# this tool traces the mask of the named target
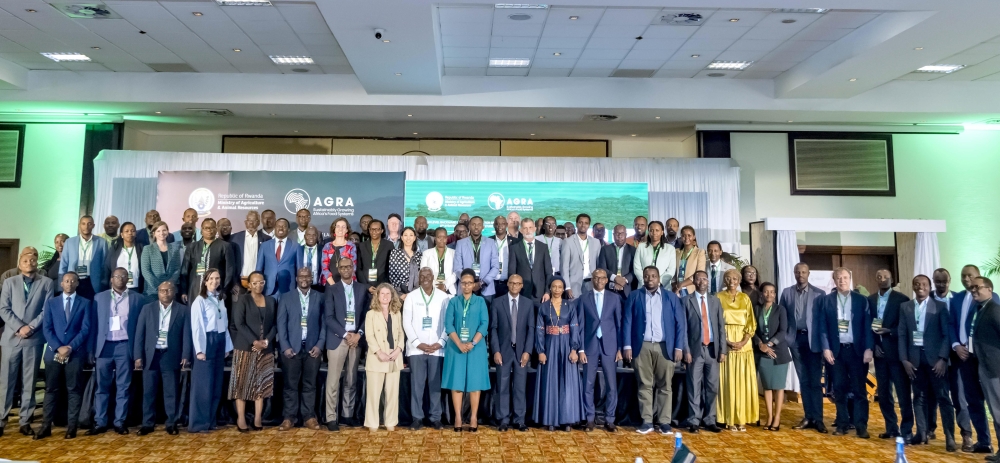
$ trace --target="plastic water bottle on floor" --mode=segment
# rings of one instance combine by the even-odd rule
[[[636,457],[635,462],[633,463],[644,463],[644,461],[642,457]]]
[[[682,439],[681,432],[677,431],[675,433],[675,451],[681,448],[682,444]]]
[[[896,456],[894,462],[897,463],[909,463],[905,456],[904,451],[904,441],[903,437],[896,437]]]

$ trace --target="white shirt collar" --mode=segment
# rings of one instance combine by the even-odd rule
[[[66,300],[70,300],[71,303],[76,295],[75,291],[73,294],[68,294],[68,295],[64,293],[63,295],[64,299],[64,304]]]
[[[163,306],[158,300],[158,304],[161,311],[166,311],[172,309],[172,302],[166,306]]]
[[[595,294],[599,294],[603,297],[604,295],[605,290],[604,292],[604,290],[598,291],[595,290],[594,292]]]

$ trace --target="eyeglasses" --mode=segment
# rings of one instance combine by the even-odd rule
[[[118,274],[120,275],[114,275],[110,278],[117,280],[127,280],[128,278],[128,276],[126,275],[122,275]]]
[[[981,289],[991,289],[984,285],[971,285],[969,288],[970,291],[978,291]]]

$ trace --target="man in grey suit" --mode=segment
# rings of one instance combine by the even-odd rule
[[[796,285],[783,290],[779,302],[786,309],[787,313],[789,347],[792,355],[796,373],[800,383],[805,417],[792,429],[805,429],[814,428],[821,433],[827,432],[823,419],[823,398],[821,380],[823,367],[818,324],[815,314],[816,302],[823,294],[822,290],[808,282],[810,272],[807,264],[800,262],[794,266],[793,271]]]
[[[719,392],[720,364],[725,362],[728,350],[727,338],[720,300],[708,294],[709,280],[708,274],[702,270],[697,270],[693,278],[695,292],[685,297],[681,302],[686,310],[688,337],[688,344],[684,354],[684,361],[687,366],[687,374],[685,380],[690,412],[687,424],[690,433],[699,433],[699,425],[714,433],[722,432],[717,425],[717,409],[716,400]]]
[[[566,280],[566,289],[571,297],[578,297],[586,290],[592,289],[591,276],[596,267],[601,247],[601,243],[597,239],[587,235],[587,231],[590,225],[591,219],[588,214],[579,214],[576,219],[576,224],[577,235],[568,237],[562,243],[560,268],[562,277]]]
[[[2,436],[13,401],[15,384],[20,373],[22,393],[19,417],[20,432],[27,437],[34,434],[30,422],[36,406],[34,387],[43,353],[44,337],[42,330],[45,304],[54,294],[54,282],[49,278],[37,273],[37,256],[30,253],[21,253],[17,266],[21,273],[4,281],[0,295],[0,316],[6,324],[0,338],[0,436]]]
[[[918,275],[911,280],[915,298],[900,305],[899,337],[898,346],[900,359],[906,373],[913,382],[914,401],[913,405],[917,428],[916,434],[911,441],[912,445],[927,443],[927,407],[928,397],[935,397],[940,408],[942,425],[946,438],[946,451],[955,452],[957,448],[954,436],[955,412],[950,396],[947,375],[950,352],[950,315],[945,305],[929,297],[932,284],[930,278],[925,275]]]
[[[622,358],[618,337],[621,328],[622,310],[622,300],[615,294],[605,290],[609,280],[607,270],[597,269],[592,272],[593,291],[584,292],[579,303],[584,322],[584,348],[579,351],[580,361],[584,366],[585,381],[584,394],[584,409],[586,416],[586,431],[593,431],[595,424],[594,390],[598,365],[602,368],[605,384],[603,388],[606,394],[605,409],[605,429],[609,432],[615,432],[615,413],[617,406],[617,387],[616,374],[617,364]]]

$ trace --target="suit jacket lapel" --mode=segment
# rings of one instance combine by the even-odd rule
[[[26,299],[26,305],[34,298],[39,290],[39,286],[41,286],[39,283],[40,278],[38,278],[36,272],[36,275],[30,279],[31,284],[28,295]],[[22,273],[22,286],[25,279]]]

